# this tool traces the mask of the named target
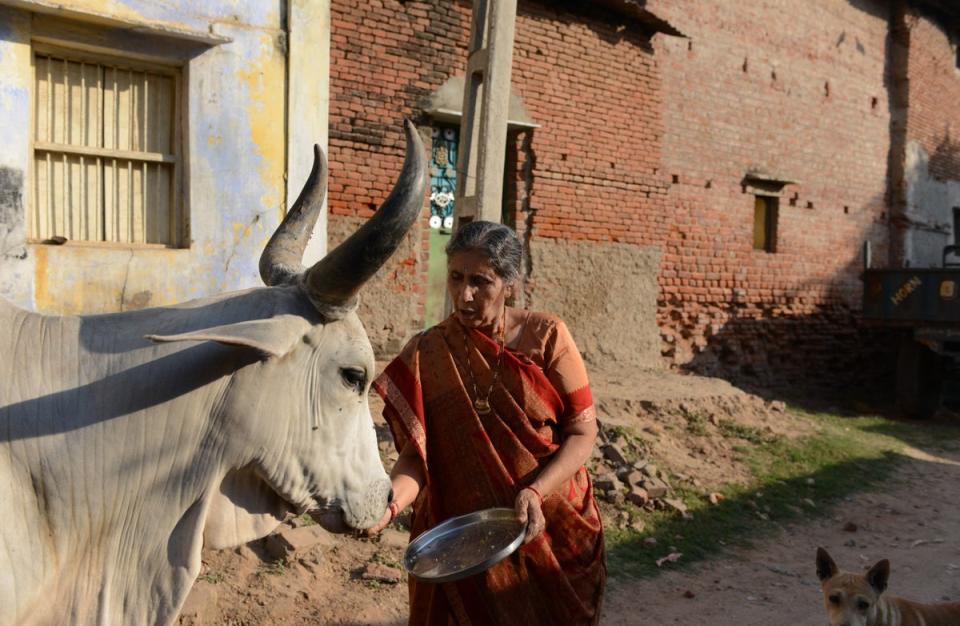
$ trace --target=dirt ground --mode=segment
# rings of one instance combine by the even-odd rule
[[[859,494],[844,501],[827,516],[785,527],[753,547],[687,570],[667,572],[652,580],[614,580],[609,586],[603,621],[604,626],[664,624],[819,626],[826,623],[822,596],[815,572],[815,547],[826,547],[842,570],[861,571],[884,557],[891,561],[890,593],[920,601],[931,602],[960,599],[960,518],[957,514],[960,497],[960,454],[952,453],[948,457],[920,455],[907,463],[880,492]],[[858,527],[855,533],[843,529],[850,521]]]
[[[819,544],[828,548],[842,568],[859,569],[885,557],[892,561],[891,592],[926,601],[960,597],[960,516],[956,515],[960,494],[960,453],[936,457],[918,450],[882,491],[855,495],[822,516],[778,530],[747,550],[736,551],[708,562],[646,580],[625,579],[612,572],[602,622],[606,625],[689,623],[710,625],[787,624],[821,624],[825,621],[814,569],[814,550]],[[243,626],[289,624],[393,625],[406,623],[406,586],[399,564],[407,539],[405,531],[390,528],[374,541],[345,536],[333,537],[279,560],[270,556],[263,540],[230,551],[204,551],[204,568],[181,616],[181,625]],[[732,422],[753,432],[793,437],[808,432],[811,426],[776,403],[771,404],[737,390],[724,381],[662,372],[649,372],[625,382],[612,375],[592,374],[601,422],[608,428],[622,427],[634,434],[648,459],[670,469],[674,479],[687,481],[686,487],[709,493],[713,488],[747,476],[731,447],[750,443],[715,435]],[[381,424],[383,458],[388,467],[394,457]],[[856,533],[843,530],[849,521],[857,525]],[[379,403],[372,400],[372,411],[379,416]]]

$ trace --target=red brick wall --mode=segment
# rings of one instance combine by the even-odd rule
[[[906,21],[910,31],[910,47],[908,59],[909,87],[909,100],[907,124],[907,141],[918,141],[930,157],[929,174],[940,180],[960,180],[960,71],[956,65],[955,43],[951,41],[942,22],[934,21],[931,17],[912,13],[907,16]]]
[[[662,249],[658,318],[666,361],[767,384],[838,384],[850,379],[837,374],[861,371],[862,344],[869,339],[857,324],[861,243],[872,241],[875,259],[886,259],[888,244],[887,174],[891,127],[889,94],[885,80],[889,7],[882,1],[821,0],[703,1],[650,0],[646,6],[688,35],[689,39],[658,35],[651,41],[633,21],[586,3],[521,1],[517,17],[513,85],[539,129],[514,136],[507,168],[514,186],[508,195],[518,228],[530,243],[575,241],[618,242]],[[348,2],[333,1],[330,220],[368,215],[387,193],[402,159],[401,117],[429,124],[418,107],[449,77],[463,72],[470,4],[448,0]],[[935,149],[943,139],[945,125],[957,130],[957,81],[951,83],[942,30],[921,19],[914,30],[921,45],[911,67],[911,133]],[[742,187],[746,172],[758,168],[792,182],[782,190],[776,254],[757,251],[752,246],[754,196]],[[420,324],[426,264],[423,245],[385,270],[403,278],[396,306],[421,302],[409,315],[411,330]],[[943,167],[955,173],[956,162],[946,159]]]
[[[409,117],[421,125],[429,123],[419,108],[424,98],[438,88],[451,74],[463,72],[470,18],[469,5],[445,0],[400,3],[395,0],[374,0],[359,3],[341,0],[331,2],[332,30],[331,39],[329,220],[331,233],[339,231],[350,218],[368,218],[389,193],[402,165],[404,150],[402,120]],[[422,325],[427,279],[427,220],[430,212],[426,209],[409,237],[420,239],[420,245],[404,248],[413,252],[395,256],[380,273],[389,278],[389,293],[375,293],[361,298],[360,318],[383,317],[383,309],[398,322],[393,330],[367,328],[375,348],[381,355],[396,350],[399,341]]]
[[[622,18],[605,10],[584,8],[575,13],[529,2],[520,4],[516,26],[513,84],[534,120],[542,125],[533,132],[531,147],[536,159],[529,205],[534,212],[532,238],[623,242],[648,245],[663,242],[666,232],[665,186],[661,172],[660,140],[663,133],[659,79],[648,38]]]
[[[671,181],[668,198],[672,218],[664,255],[659,316],[666,354],[673,363],[691,363],[702,370],[737,374],[764,384],[837,381],[836,372],[856,368],[859,335],[853,318],[860,296],[861,243],[870,239],[876,257],[884,259],[887,238],[885,193],[890,121],[884,79],[887,20],[884,5],[833,0],[744,2],[713,0],[681,4],[662,0],[651,7],[691,38],[656,38],[655,45],[663,89],[663,168]],[[788,182],[780,198],[777,249],[774,254],[753,249],[754,195],[742,187],[746,172],[758,168]]]
[[[533,134],[532,150],[536,155],[535,180],[529,202],[538,212],[534,237],[658,243],[665,237],[664,184],[659,170],[660,98],[655,64],[647,40],[635,27],[624,31],[624,20],[608,11],[584,9],[575,13],[530,2],[521,2],[516,27],[513,84],[534,120],[542,124]],[[353,3],[337,0],[332,3],[330,215],[368,216],[388,191],[392,180],[388,173],[369,181],[367,171],[395,172],[402,152],[398,123],[404,115],[419,117],[421,100],[451,76],[463,73],[470,17],[467,4],[440,0],[429,2],[387,2]]]

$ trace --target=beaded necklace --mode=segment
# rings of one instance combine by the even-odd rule
[[[491,382],[484,395],[481,397],[477,384],[476,377],[470,364],[469,355],[469,345],[470,341],[466,328],[461,325],[464,335],[467,360],[465,369],[467,370],[473,390],[473,405],[478,414],[482,415],[486,415],[492,412],[492,408],[490,404],[489,399],[499,377],[502,359],[505,348],[506,308],[505,306],[498,335],[499,343],[499,349],[496,364],[493,370],[493,376]]]

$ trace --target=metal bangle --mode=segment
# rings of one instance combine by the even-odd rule
[[[543,504],[544,500],[543,495],[540,493],[541,492],[532,486],[528,486],[524,488],[535,493],[537,496],[539,500],[541,505]]]

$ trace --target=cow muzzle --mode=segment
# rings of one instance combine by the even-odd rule
[[[328,532],[341,533],[370,528],[381,520],[391,497],[392,487],[389,479],[383,478],[371,482],[361,493],[356,496],[348,494],[340,506],[311,511],[310,516]]]

